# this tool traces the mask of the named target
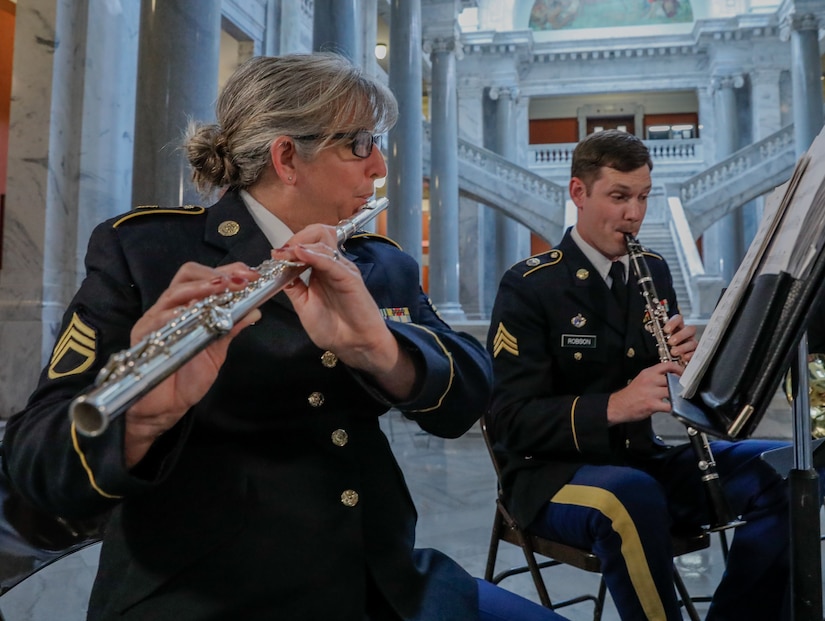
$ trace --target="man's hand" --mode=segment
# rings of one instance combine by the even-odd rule
[[[683,367],[675,362],[662,362],[643,370],[629,383],[627,387],[610,395],[607,410],[608,425],[644,420],[648,418],[657,412],[669,412],[671,408],[669,401],[666,373],[682,374]]]
[[[681,360],[684,366],[688,363],[697,347],[698,343],[695,337],[696,331],[696,327],[691,325],[686,325],[681,315],[677,314],[670,318],[663,328],[666,335],[670,352],[673,357]]]

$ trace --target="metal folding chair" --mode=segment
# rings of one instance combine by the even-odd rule
[[[100,540],[100,520],[70,521],[40,511],[15,492],[4,470],[2,456],[2,445],[0,445],[0,596],[43,568]],[[4,618],[0,612],[0,621]]]
[[[482,434],[497,476],[497,492],[496,507],[484,579],[496,584],[511,576],[526,573],[531,575],[540,601],[545,607],[556,609],[591,600],[594,605],[594,621],[600,621],[606,596],[606,586],[602,576],[597,594],[584,594],[561,601],[555,602],[549,596],[541,571],[546,568],[562,565],[568,565],[593,573],[601,573],[601,561],[589,550],[578,548],[550,540],[525,531],[507,510],[503,497],[500,470],[485,422],[482,418],[481,424]],[[507,569],[496,574],[495,567],[499,545],[502,541],[518,546],[524,554],[526,564]],[[674,557],[708,548],[710,544],[710,537],[705,533],[694,536],[673,538],[673,551]],[[673,578],[682,605],[692,621],[700,621],[700,617],[678,571],[674,565]],[[546,559],[542,561],[536,559],[537,554]]]

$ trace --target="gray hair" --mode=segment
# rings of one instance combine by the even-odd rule
[[[253,57],[241,65],[228,80],[218,99],[216,107],[216,124],[190,123],[186,132],[184,150],[193,169],[192,178],[198,190],[205,193],[214,188],[226,187],[245,188],[255,183],[270,160],[270,146],[277,136],[312,137],[317,139],[296,141],[295,148],[299,158],[309,161],[332,142],[346,142],[346,138],[332,137],[364,129],[380,135],[395,125],[398,113],[397,102],[389,89],[341,56],[331,53],[289,54],[278,57]]]

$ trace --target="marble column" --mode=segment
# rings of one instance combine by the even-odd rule
[[[741,259],[741,223],[736,213],[729,213],[707,229],[703,235],[703,249],[705,269],[708,274],[720,276],[725,283],[729,282],[736,270]],[[712,86],[714,101],[716,160],[721,161],[738,149],[740,137],[735,88],[741,88],[744,84],[743,76],[737,74],[712,77]]]
[[[377,42],[378,14],[378,0],[361,0],[362,43],[362,54],[359,63],[369,75],[379,76],[382,72],[375,55],[375,50]]]
[[[430,103],[431,129],[430,219],[429,234],[429,294],[444,319],[448,321],[465,320],[464,313],[459,302],[459,252],[458,243],[459,203],[458,164],[458,114],[456,83],[456,51],[459,44],[456,37],[446,37],[427,41],[424,45],[429,48],[432,71]]]
[[[163,205],[200,204],[204,201],[191,184],[189,166],[180,148],[183,133],[190,119],[208,122],[214,119],[214,105],[218,89],[221,5],[220,0],[205,0],[195,3],[185,0],[142,0],[138,68],[138,83],[134,162],[133,197],[135,204],[154,204]]]
[[[275,56],[280,54],[281,44],[281,40],[279,28],[281,17],[281,0],[266,0],[265,29],[263,53],[268,56]]]
[[[397,125],[388,133],[388,146],[386,152],[388,168],[387,193],[390,203],[387,218],[388,234],[401,245],[403,249],[421,264],[422,260],[422,205],[423,197],[422,178],[423,174],[422,155],[423,134],[422,115],[422,54],[421,43],[422,29],[420,0],[392,0],[390,14],[389,84],[398,101],[399,115]]]
[[[286,1],[282,0],[280,14],[280,54],[295,53],[305,53],[313,50],[313,31],[314,13],[312,0],[290,0]]]
[[[359,0],[314,0],[313,27],[313,51],[330,51],[345,56],[355,63],[360,65],[363,57],[363,44],[360,25]]]
[[[0,280],[0,419],[22,408],[52,348],[65,307],[83,275],[82,262],[91,228],[104,218],[131,208],[131,181],[138,18],[138,5],[126,4],[118,11],[109,11],[104,0],[32,0],[17,9],[9,145],[9,162],[3,264]]]
[[[754,142],[761,140],[782,128],[780,85],[781,69],[763,68],[749,73],[751,88],[752,114],[751,130]],[[744,211],[743,233],[745,246],[749,246],[754,237],[763,214],[764,202],[764,197],[759,197],[747,205]]]
[[[516,104],[519,94],[518,87],[510,87],[504,88],[492,87],[489,92],[490,97],[496,102],[495,143],[496,152],[503,157],[515,163],[518,163],[518,154],[516,118]],[[496,274],[498,279],[510,267],[524,257],[525,253],[520,242],[522,225],[500,212],[496,212],[494,219],[496,240],[495,248],[496,258]]]
[[[482,303],[485,287],[487,270],[485,264],[488,253],[488,245],[484,243],[485,215],[489,209],[472,197],[459,194],[459,298],[467,320],[481,320],[490,314],[484,311]],[[484,144],[484,83],[478,78],[463,80],[457,87],[459,130],[459,138],[474,144]]]
[[[819,52],[818,33],[819,23],[814,14],[790,15],[783,25],[783,32],[789,30],[791,49],[791,68],[793,100],[794,135],[797,156],[801,155],[805,152],[822,129],[823,121],[823,98],[821,77],[822,71]]]

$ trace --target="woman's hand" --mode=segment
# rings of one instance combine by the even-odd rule
[[[255,309],[238,322],[229,334],[216,340],[129,408],[126,413],[125,454],[127,466],[132,467],[141,460],[157,437],[175,425],[191,407],[203,397],[212,385],[225,358],[231,340],[244,328],[260,319],[260,311]],[[227,290],[236,291],[243,289],[250,281],[258,278],[258,273],[240,262],[214,268],[190,262],[180,268],[167,288],[131,329],[131,343],[133,347],[147,335],[171,322],[182,309],[207,297]]]
[[[300,231],[282,248],[273,251],[273,258],[303,262],[312,268],[308,286],[300,279],[296,279],[285,290],[311,340],[320,348],[333,351],[343,363],[372,377],[377,384],[392,397],[402,399],[409,395],[415,380],[415,368],[409,355],[400,348],[367,288],[357,267],[338,251],[334,226],[312,225]]]

